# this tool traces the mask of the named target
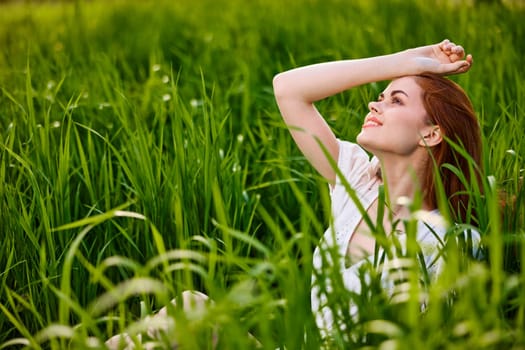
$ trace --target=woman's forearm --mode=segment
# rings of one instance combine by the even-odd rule
[[[278,100],[291,96],[306,102],[314,102],[356,86],[372,82],[388,80],[403,76],[420,74],[425,72],[445,75],[461,73],[468,71],[472,63],[472,55],[466,55],[462,47],[446,40],[440,43],[408,49],[395,53],[367,58],[337,61],[316,64],[294,69],[278,74],[274,79],[275,96]]]
[[[369,58],[346,60],[329,62],[310,65],[294,69],[278,74],[274,79],[274,89],[277,100],[291,94],[296,98],[299,98],[305,102],[314,102],[357,86],[376,81],[390,80],[403,75],[417,74],[417,70],[406,64],[410,55],[408,51],[402,51],[397,53]]]

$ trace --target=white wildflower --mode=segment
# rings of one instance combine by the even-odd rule
[[[440,215],[435,212],[433,212],[425,210],[418,210],[413,213],[413,216],[416,220],[427,223],[433,226],[438,227],[445,228],[447,225],[445,219]]]
[[[401,206],[409,206],[411,203],[412,202],[410,198],[406,196],[401,196],[397,198],[396,204],[400,205]]]
[[[241,171],[242,168],[241,167],[238,163],[234,163],[234,165],[232,167],[232,172],[235,172],[233,173]]]
[[[51,102],[55,102],[55,98],[54,98],[53,94],[49,93],[47,93],[44,98],[49,101]]]
[[[192,99],[190,101],[190,105],[194,108],[195,108],[199,107],[203,105],[203,101],[202,100]]]

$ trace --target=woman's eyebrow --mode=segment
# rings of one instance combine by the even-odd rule
[[[404,94],[407,98],[408,96],[408,94],[402,90],[396,90],[392,91],[390,95],[392,96],[399,93]]]
[[[402,90],[393,90],[390,94],[390,96],[394,96],[394,95],[399,93],[404,94],[407,98],[408,96],[408,94]],[[383,92],[381,93],[380,93],[378,97],[379,99],[383,99],[385,95]]]

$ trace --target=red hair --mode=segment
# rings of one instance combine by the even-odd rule
[[[436,181],[435,170],[439,171],[445,194],[448,198],[454,220],[464,222],[469,207],[470,187],[474,182],[481,192],[482,150],[482,143],[480,126],[472,105],[471,101],[460,86],[451,80],[441,76],[430,74],[415,75],[415,81],[423,90],[423,103],[430,122],[434,125],[439,126],[443,141],[429,149],[433,159],[429,159],[425,178],[422,183],[422,188],[426,189],[425,199],[432,207],[437,208],[438,200],[436,190]],[[443,165],[448,164],[459,170],[467,181],[463,181],[455,173]],[[471,160],[465,157],[463,151],[470,156]],[[462,148],[461,152],[457,147]]]

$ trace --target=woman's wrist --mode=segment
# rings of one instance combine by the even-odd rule
[[[399,73],[396,77],[413,75],[417,75],[425,72],[422,66],[418,60],[421,56],[416,49],[411,48],[401,51],[396,54],[397,57],[393,60],[393,63],[397,69]]]

